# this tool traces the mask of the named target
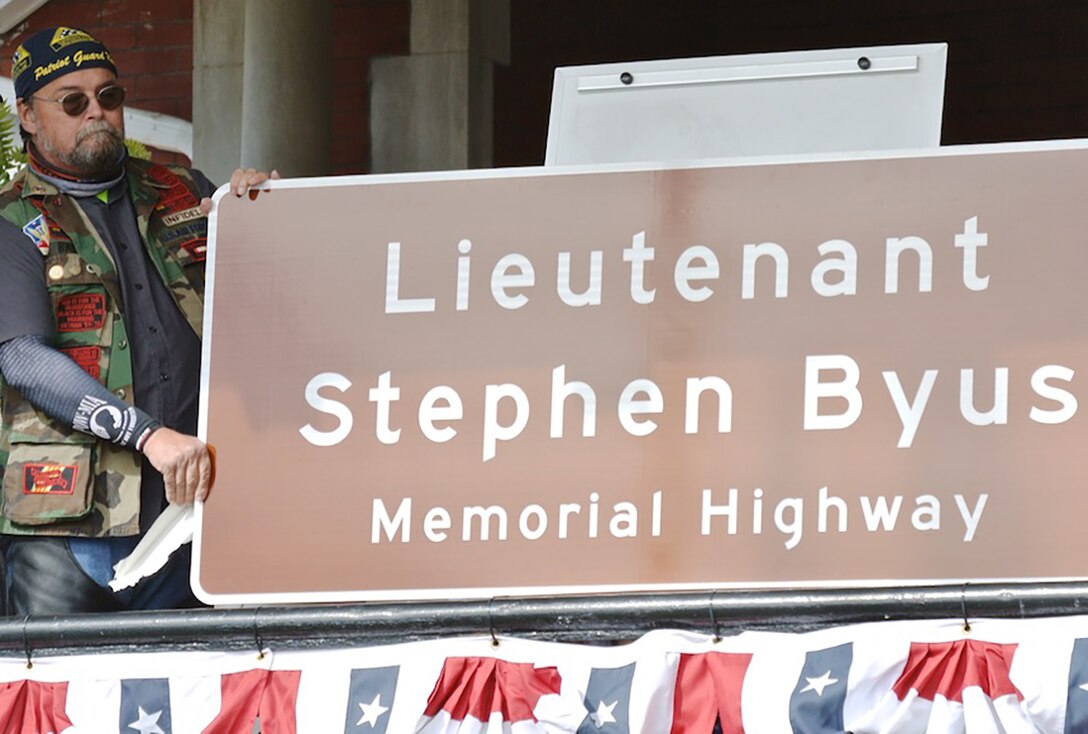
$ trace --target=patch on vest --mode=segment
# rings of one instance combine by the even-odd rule
[[[175,246],[176,243],[183,242],[196,238],[205,238],[207,233],[207,224],[206,220],[194,220],[187,223],[170,228],[164,231],[159,237],[165,246]]]
[[[62,494],[69,495],[73,494],[78,470],[77,466],[48,463],[28,463],[23,465],[23,493],[29,495],[52,494]]]
[[[171,214],[177,214],[187,209],[199,206],[199,200],[190,190],[182,179],[162,165],[153,165],[148,169],[147,174],[150,179],[161,185],[165,186],[169,189],[161,194],[155,209]]]
[[[82,293],[63,297],[59,299],[56,305],[57,331],[63,333],[101,329],[104,324],[106,316],[106,302],[105,295],[101,293]]]
[[[22,231],[34,244],[41,254],[46,257],[49,253],[50,235],[50,228],[44,214],[38,214],[40,215],[23,226]]]
[[[199,206],[195,206],[166,215],[162,219],[164,226],[171,227],[184,222],[200,218],[205,216]]]
[[[202,237],[193,239],[181,244],[181,247],[189,253],[190,257],[193,262],[202,262],[206,260],[207,256],[207,239]]]
[[[66,355],[85,371],[92,377],[97,380],[100,376],[100,367],[99,362],[101,355],[101,348],[97,346],[81,346],[79,347],[62,348],[58,350]]]

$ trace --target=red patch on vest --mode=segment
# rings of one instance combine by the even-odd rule
[[[202,262],[206,260],[207,256],[207,238],[202,237],[190,240],[181,244],[180,247],[184,249],[189,253],[190,257],[193,262]]]
[[[57,328],[59,332],[64,333],[99,329],[105,324],[106,310],[106,302],[105,295],[101,293],[82,293],[63,297],[59,299],[56,305]]]
[[[162,165],[156,164],[149,168],[147,174],[152,180],[170,188],[162,193],[156,205],[157,209],[168,214],[188,209],[199,204],[199,200],[181,178]]]
[[[63,348],[59,350],[70,358],[81,368],[91,376],[97,380],[100,376],[100,369],[99,362],[101,355],[101,349],[97,346],[82,346],[78,347]]]
[[[78,466],[41,463],[23,465],[24,478],[23,493],[32,495],[41,494],[63,494],[70,495],[74,493],[74,487],[78,471]]]

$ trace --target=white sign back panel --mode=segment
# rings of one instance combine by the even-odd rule
[[[943,43],[634,62],[558,68],[555,73],[545,165],[663,161],[673,162],[709,158],[928,148],[939,146],[947,47]]]

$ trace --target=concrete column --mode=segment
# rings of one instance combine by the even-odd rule
[[[331,97],[331,0],[194,0],[194,101],[193,105],[194,163],[215,182],[225,183],[235,168],[246,165],[266,170],[277,168],[285,177],[327,174],[330,167]]]
[[[509,63],[509,0],[412,0],[411,17],[410,56],[375,59],[371,66],[371,172],[442,170],[491,166],[492,158],[493,63]]]
[[[285,177],[327,174],[330,166],[332,47],[331,0],[245,0],[245,59],[242,95],[242,164],[264,170],[276,167]]]
[[[193,133],[193,163],[214,182],[225,183],[234,169],[241,164],[242,111],[244,0],[195,0],[194,8]]]

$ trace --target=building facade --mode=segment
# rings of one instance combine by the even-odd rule
[[[5,3],[0,12],[16,19],[2,34],[0,73],[10,75],[10,54],[23,37],[40,28],[61,23],[85,28],[111,47],[129,90],[129,106],[192,123],[192,161],[220,181],[237,165],[276,166],[287,175],[343,174],[540,164],[543,158],[553,71],[556,66],[630,60],[943,41],[949,44],[943,144],[1082,137],[1088,129],[1088,52],[1080,41],[1088,27],[1088,5],[1053,1],[924,0],[907,5],[841,0],[818,3],[788,0],[747,3],[699,0],[665,3],[643,0],[352,0],[58,0]]]

